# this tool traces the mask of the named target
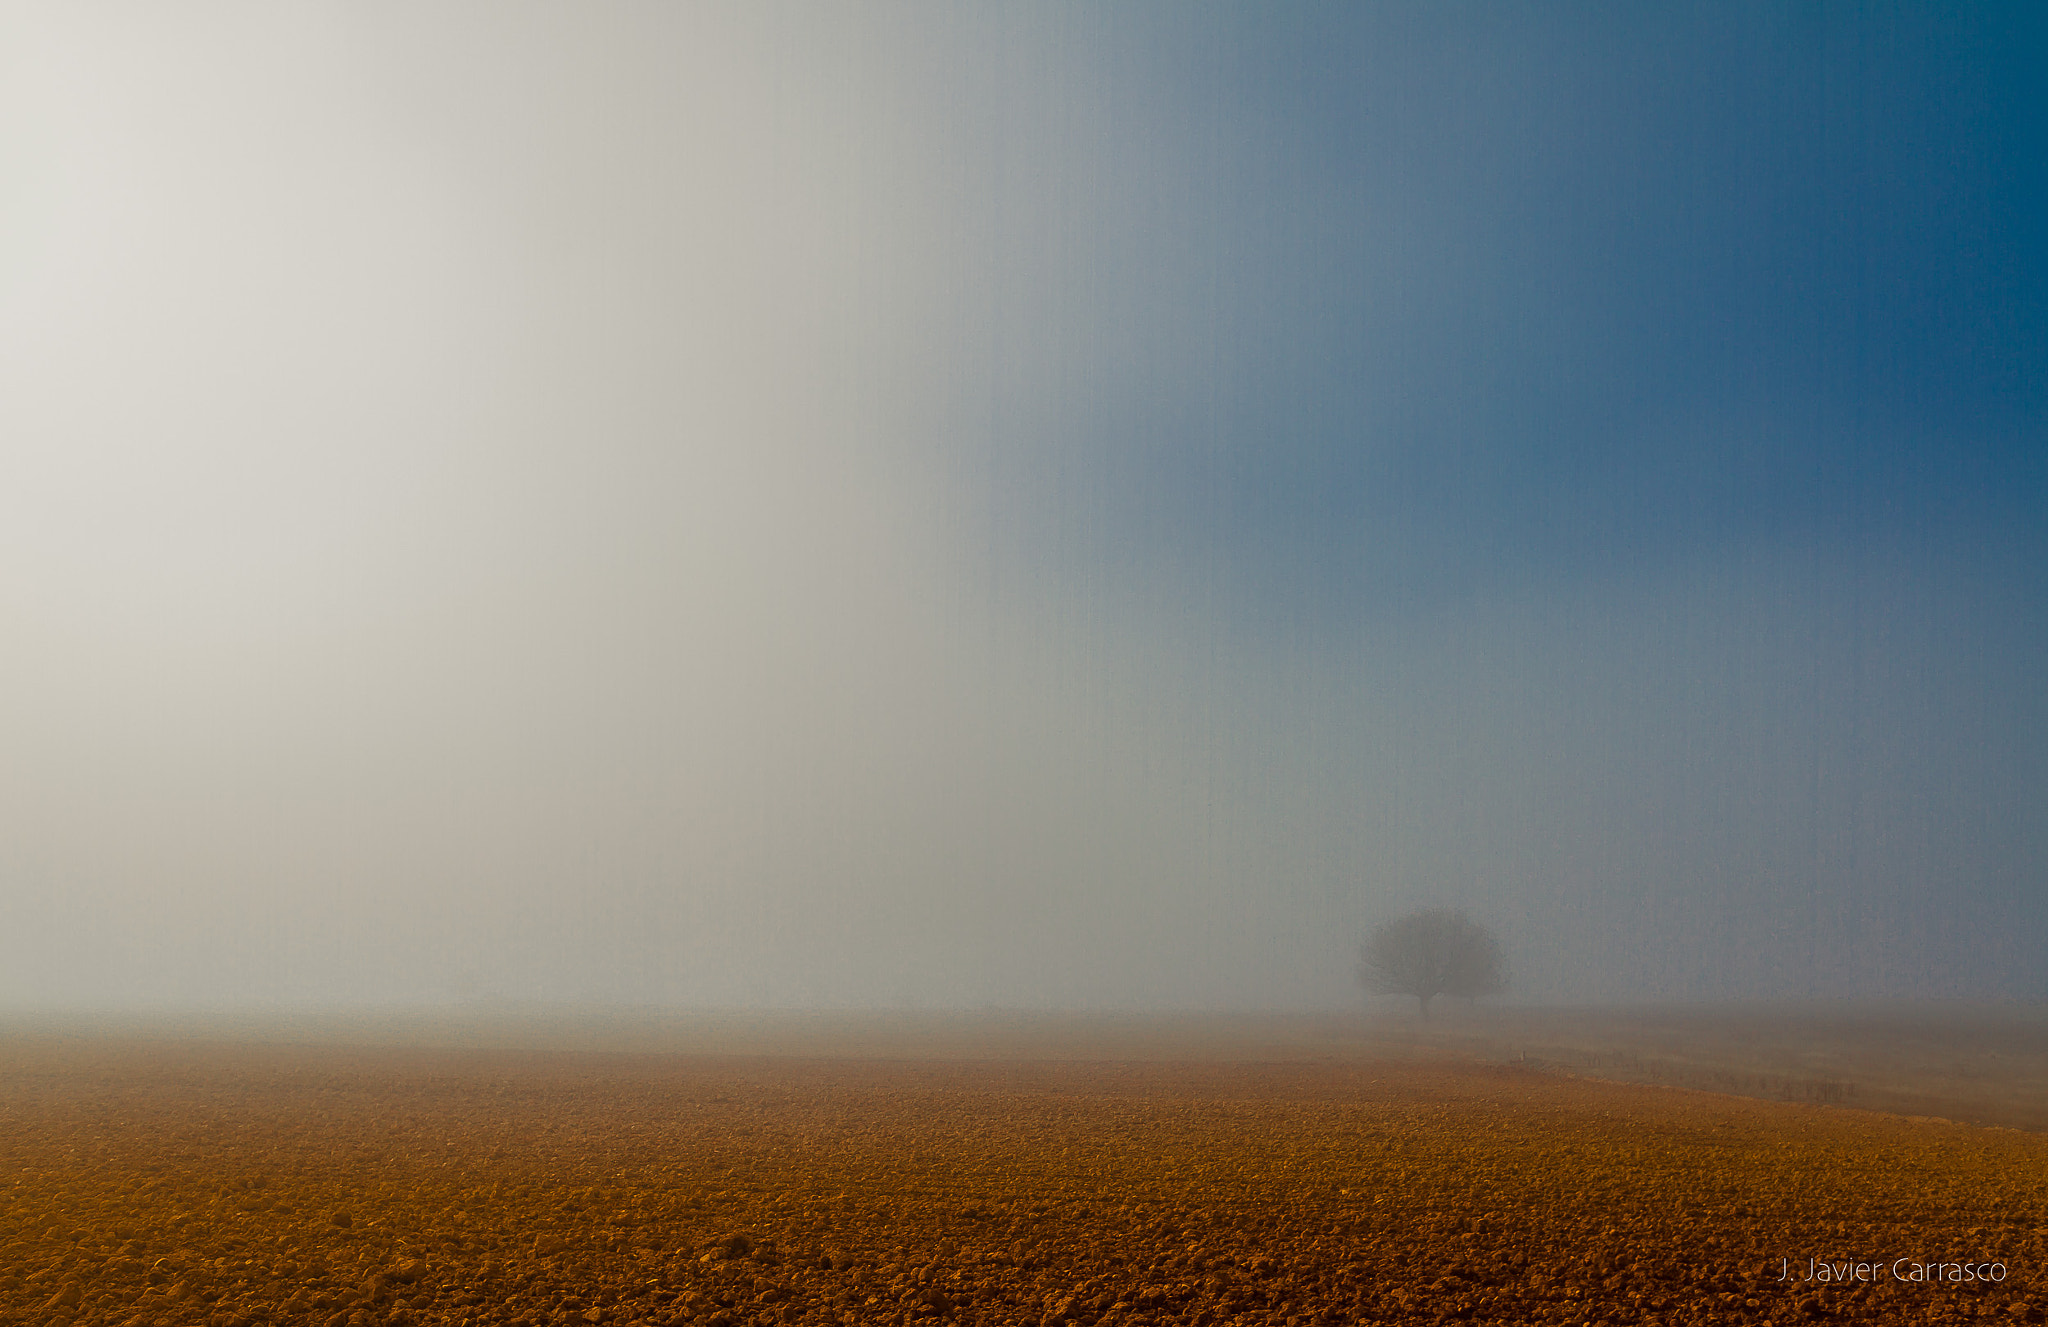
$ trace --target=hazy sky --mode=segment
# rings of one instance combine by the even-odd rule
[[[19,5],[0,16],[0,1005],[518,999],[843,1006],[1319,1006],[1355,1002],[1354,947],[1368,924],[1420,903],[1461,905],[1501,934],[1521,1000],[2048,995],[2048,27],[2037,6],[412,5]]]

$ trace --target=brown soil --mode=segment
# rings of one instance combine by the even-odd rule
[[[454,1323],[1087,1323],[2041,1321],[2048,1236],[2048,1138],[2031,1134],[1438,1060],[985,1062],[361,1049],[20,1036],[0,1040],[0,1322],[48,1324]],[[2002,1284],[1895,1281],[1895,1261],[2003,1265]],[[1805,1279],[1810,1261],[1876,1263],[1876,1281],[1836,1285]]]

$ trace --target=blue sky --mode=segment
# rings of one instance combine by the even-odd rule
[[[1295,10],[1281,22],[1245,13],[1074,15],[1040,38],[1054,53],[1080,47],[1066,87],[1017,54],[1015,37],[988,37],[992,62],[1014,65],[1016,109],[991,114],[966,151],[993,182],[984,253],[1008,255],[990,300],[1031,310],[1035,285],[1087,282],[1059,314],[1061,404],[1029,400],[1018,411],[1055,410],[1058,462],[1099,502],[1103,556],[1218,557],[1252,597],[1323,592],[1319,616],[1418,607],[1523,576],[1586,576],[1687,558],[1734,544],[1969,547],[1993,555],[2037,534],[2042,491],[2043,217],[2039,18],[2020,9],[1886,14],[1776,8],[1691,12],[1565,7],[1519,12],[1439,6]]]
[[[2048,31],[2026,11],[1425,7],[1298,9],[1281,21],[1231,10],[1078,12],[988,44],[1006,102],[989,112],[982,80],[955,94],[985,111],[961,156],[981,204],[984,299],[1004,311],[962,358],[988,376],[985,548],[992,588],[1049,580],[1118,623],[1172,617],[1185,647],[1171,656],[1212,717],[1272,704],[1261,739],[1321,767],[1292,773],[1349,810],[1327,810],[1329,893],[1462,894],[1578,959],[1531,975],[1554,998],[1620,991],[1667,996],[2035,992],[2045,975],[2029,948],[1988,934],[2040,934],[2043,701],[2031,665],[2044,641],[2044,107],[2036,76]]]
[[[965,155],[985,170],[989,302],[1058,328],[1040,348],[1002,316],[971,355],[991,366],[987,484],[992,585],[1050,577],[1062,593],[1175,616],[1206,661],[1177,656],[1214,715],[1272,687],[1301,744],[1337,748],[1310,783],[1349,803],[1328,888],[1462,894],[1584,961],[1535,976],[1556,997],[1621,990],[1672,997],[2037,991],[2048,972],[2002,933],[2041,934],[2043,701],[2030,662],[2043,648],[2047,204],[2040,68],[2048,27],[2027,10],[1417,6],[1244,12],[1068,11],[1028,42],[991,41],[1009,110],[988,115]]]

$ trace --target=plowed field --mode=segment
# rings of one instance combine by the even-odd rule
[[[20,1037],[0,1046],[0,1320],[40,1324],[465,1323],[1143,1323],[2041,1321],[2048,1220],[2048,1136],[1442,1061],[1007,1063],[349,1049]],[[1822,1263],[1874,1266],[1867,1282],[1805,1280]],[[1962,1266],[2003,1281],[1945,1279]]]

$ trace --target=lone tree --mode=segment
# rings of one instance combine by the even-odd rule
[[[1378,925],[1361,947],[1358,973],[1361,984],[1374,993],[1412,995],[1419,999],[1422,1018],[1428,1019],[1431,1000],[1438,995],[1473,997],[1500,992],[1505,981],[1501,947],[1491,932],[1456,909],[1429,908]]]

